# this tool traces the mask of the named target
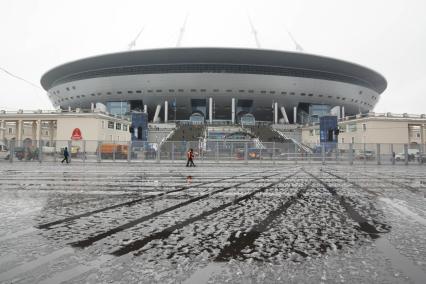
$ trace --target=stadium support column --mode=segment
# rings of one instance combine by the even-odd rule
[[[231,104],[232,112],[232,124],[235,124],[235,98],[232,98],[232,106]]]
[[[345,118],[345,108],[343,105],[341,108],[341,117],[343,121]]]
[[[143,112],[147,114],[148,112],[147,106],[148,105],[144,104]]]
[[[297,106],[294,106],[293,117],[293,124],[297,124]]]
[[[278,124],[278,103],[276,102],[274,102],[274,124]]]
[[[154,123],[159,122],[159,116],[161,108],[161,105],[157,105],[154,116],[153,121]]]
[[[23,126],[24,122],[23,120],[19,120],[16,122],[17,130],[17,141],[18,145],[22,145],[22,139]]]
[[[212,124],[213,118],[213,100],[211,96],[209,99],[209,123]]]
[[[284,119],[284,123],[287,124],[289,123],[288,117],[285,110],[284,106],[281,106],[281,111]]]
[[[168,101],[165,101],[164,104],[164,122],[167,123],[168,121]]]

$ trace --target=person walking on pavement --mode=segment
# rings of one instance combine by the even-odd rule
[[[65,147],[63,153],[64,158],[61,162],[62,164],[65,160],[67,164],[68,162],[69,164],[69,153],[67,147]]]
[[[190,149],[187,153],[187,162],[186,167],[195,167],[195,165],[193,161],[194,155],[193,149],[191,147]]]

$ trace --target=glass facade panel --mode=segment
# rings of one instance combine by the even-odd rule
[[[121,101],[123,102],[117,101],[119,102],[107,102],[106,104],[107,110],[110,114],[114,115],[123,116],[130,112],[130,107],[128,103],[129,102]]]

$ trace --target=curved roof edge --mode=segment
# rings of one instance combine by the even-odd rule
[[[53,68],[46,72],[41,78],[41,84],[45,90],[49,90],[54,82],[64,77],[88,71],[127,66],[194,63],[213,64],[217,63],[266,65],[276,67],[282,67],[300,69],[305,69],[322,72],[334,73],[357,78],[370,83],[378,93],[382,93],[387,87],[387,81],[382,75],[374,70],[355,63],[324,56],[297,52],[261,49],[239,48],[203,47],[186,47],[182,48],[169,48],[128,51],[99,55],[80,59],[66,63]]]

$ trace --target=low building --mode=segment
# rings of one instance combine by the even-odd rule
[[[351,143],[358,144],[407,144],[411,147],[418,145],[425,145],[426,141],[426,117],[424,114],[420,115],[397,114],[387,113],[378,113],[370,112],[370,113],[349,117],[339,120],[339,127],[340,131],[337,142],[345,144]],[[302,128],[302,143],[307,144],[319,144],[320,138],[319,124],[315,125],[306,126]]]
[[[83,112],[78,109],[74,111],[22,111],[12,112],[0,111],[0,140],[6,144],[10,141],[14,140],[16,146],[34,145],[40,141],[43,146],[61,147],[71,141],[75,142],[92,141],[86,145],[91,145],[88,150],[94,150],[97,146],[97,141],[126,142],[130,141],[130,131],[129,133],[130,121],[127,119],[117,117],[98,111],[93,111]],[[57,145],[59,142],[61,146]]]

